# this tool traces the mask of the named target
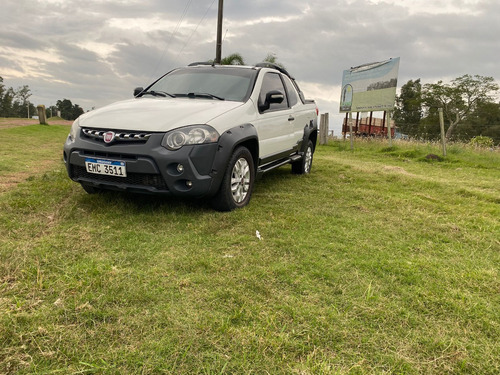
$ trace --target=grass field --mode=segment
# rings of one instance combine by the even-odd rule
[[[111,193],[90,196],[67,177],[62,161],[62,145],[70,128],[66,126],[33,126],[0,128],[0,374],[500,374],[500,153],[453,145],[448,148],[449,156],[440,162],[424,158],[429,153],[440,154],[434,146],[408,143],[356,142],[354,152],[342,140],[318,147],[310,176],[294,176],[288,166],[272,172],[257,182],[250,206],[228,213],[213,212],[205,202]]]

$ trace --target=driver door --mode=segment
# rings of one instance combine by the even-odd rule
[[[294,145],[293,116],[293,110],[288,107],[288,101],[286,91],[281,77],[279,73],[268,72],[264,76],[258,100],[258,111],[257,120],[254,124],[257,130],[260,141],[260,158],[265,159],[272,158],[273,155],[285,154],[292,151]],[[281,93],[283,99],[279,102],[279,98]],[[270,92],[273,99],[270,98]]]

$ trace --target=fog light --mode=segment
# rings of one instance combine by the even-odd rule
[[[177,166],[177,170],[180,174],[181,173],[184,171],[184,166],[182,164],[178,164]]]
[[[191,188],[193,184],[192,181],[187,180],[186,182],[186,186],[190,188]]]

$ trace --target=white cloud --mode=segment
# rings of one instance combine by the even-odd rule
[[[246,21],[242,23],[245,26],[253,26],[261,24],[278,23],[286,23],[295,21],[300,19],[301,17],[300,15],[297,15],[293,16],[289,16],[281,17],[277,16],[271,17],[263,17]]]
[[[437,0],[433,1],[425,0],[370,0],[370,3],[377,5],[388,5],[399,6],[407,9],[411,15],[420,14],[431,14],[435,15],[444,14],[460,14],[477,15],[480,8],[480,0],[458,0],[454,1],[444,0]]]
[[[112,27],[124,30],[132,30],[139,31],[142,33],[148,33],[153,31],[174,30],[178,24],[177,20],[171,19],[167,19],[163,18],[159,15],[155,15],[147,18],[111,18],[106,21],[109,27]],[[182,23],[183,27],[191,28],[196,26],[191,24]]]
[[[117,48],[115,44],[101,43],[93,41],[83,41],[85,42],[76,43],[76,46],[86,50],[91,51],[100,56],[104,61],[113,53],[117,51]]]
[[[38,50],[25,50],[20,48],[4,47],[0,46],[0,55],[4,55],[9,62],[9,66],[4,66],[1,71],[4,79],[15,78],[24,78],[28,77],[33,78],[51,78],[52,74],[46,71],[45,67],[47,63],[57,63],[62,61],[53,48],[46,51]],[[19,67],[18,69],[11,67]]]

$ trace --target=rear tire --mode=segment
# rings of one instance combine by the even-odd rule
[[[296,162],[292,163],[292,173],[297,174],[309,174],[312,166],[313,156],[313,144],[311,140],[309,140],[307,146],[306,150],[301,160],[300,160]]]
[[[213,198],[212,203],[213,208],[219,211],[230,211],[236,208],[240,208],[245,206],[249,203],[252,192],[255,179],[255,171],[253,157],[249,150],[245,147],[238,147],[233,153],[228,164],[219,190]]]

